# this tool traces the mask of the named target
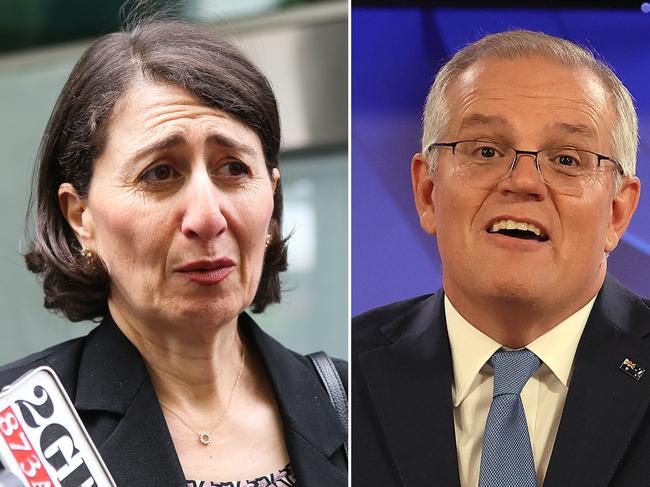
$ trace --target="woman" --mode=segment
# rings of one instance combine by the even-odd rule
[[[239,51],[204,28],[177,22],[156,22],[102,37],[90,46],[71,73],[52,114],[39,155],[36,229],[32,249],[26,257],[29,269],[42,276],[46,306],[74,321],[93,319],[103,322],[85,338],[70,341],[3,368],[0,383],[5,384],[38,365],[48,365],[55,369],[118,485],[250,485],[283,485],[326,486],[346,485],[345,431],[310,360],[289,351],[260,330],[244,310],[252,305],[256,313],[280,299],[279,272],[286,270],[286,248],[281,233],[282,200],[278,162],[280,131],[276,101],[267,80]],[[338,362],[339,374],[346,379],[345,364]]]

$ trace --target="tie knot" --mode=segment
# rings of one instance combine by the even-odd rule
[[[488,362],[494,369],[494,388],[493,397],[504,394],[520,394],[525,385],[541,364],[540,360],[534,353],[527,349],[509,351],[505,350],[499,350],[492,355]]]

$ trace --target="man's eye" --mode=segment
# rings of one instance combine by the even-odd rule
[[[496,147],[492,146],[477,145],[473,150],[473,152],[477,158],[482,159],[490,159],[498,157],[501,153]]]
[[[482,147],[480,150],[480,155],[484,158],[492,158],[496,156],[496,150],[492,147]]]
[[[167,164],[161,164],[145,170],[141,176],[141,180],[152,183],[166,181],[171,179],[177,175],[175,170]]]
[[[575,158],[573,156],[567,155],[560,155],[557,160],[560,165],[565,166],[571,167],[575,166],[579,166],[579,161]]]

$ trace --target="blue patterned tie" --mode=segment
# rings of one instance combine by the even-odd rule
[[[536,487],[536,473],[526,418],[520,394],[525,384],[539,367],[541,363],[538,357],[532,352],[526,349],[512,351],[500,350],[494,353],[488,362],[494,369],[494,386],[493,399],[488,415],[484,434],[479,483],[479,487]]]

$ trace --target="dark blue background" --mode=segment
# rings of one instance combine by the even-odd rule
[[[489,33],[518,28],[541,31],[568,39],[590,47],[608,62],[635,98],[640,121],[640,146],[637,171],[643,185],[640,205],[623,240],[609,258],[609,270],[631,288],[644,295],[650,295],[650,211],[650,16],[638,10],[565,10],[439,9],[413,8],[389,9],[355,7],[352,12],[352,315],[379,305],[436,290],[441,284],[441,267],[435,240],[420,229],[411,194],[410,159],[420,146],[422,107],[429,87],[440,65],[461,47]]]

